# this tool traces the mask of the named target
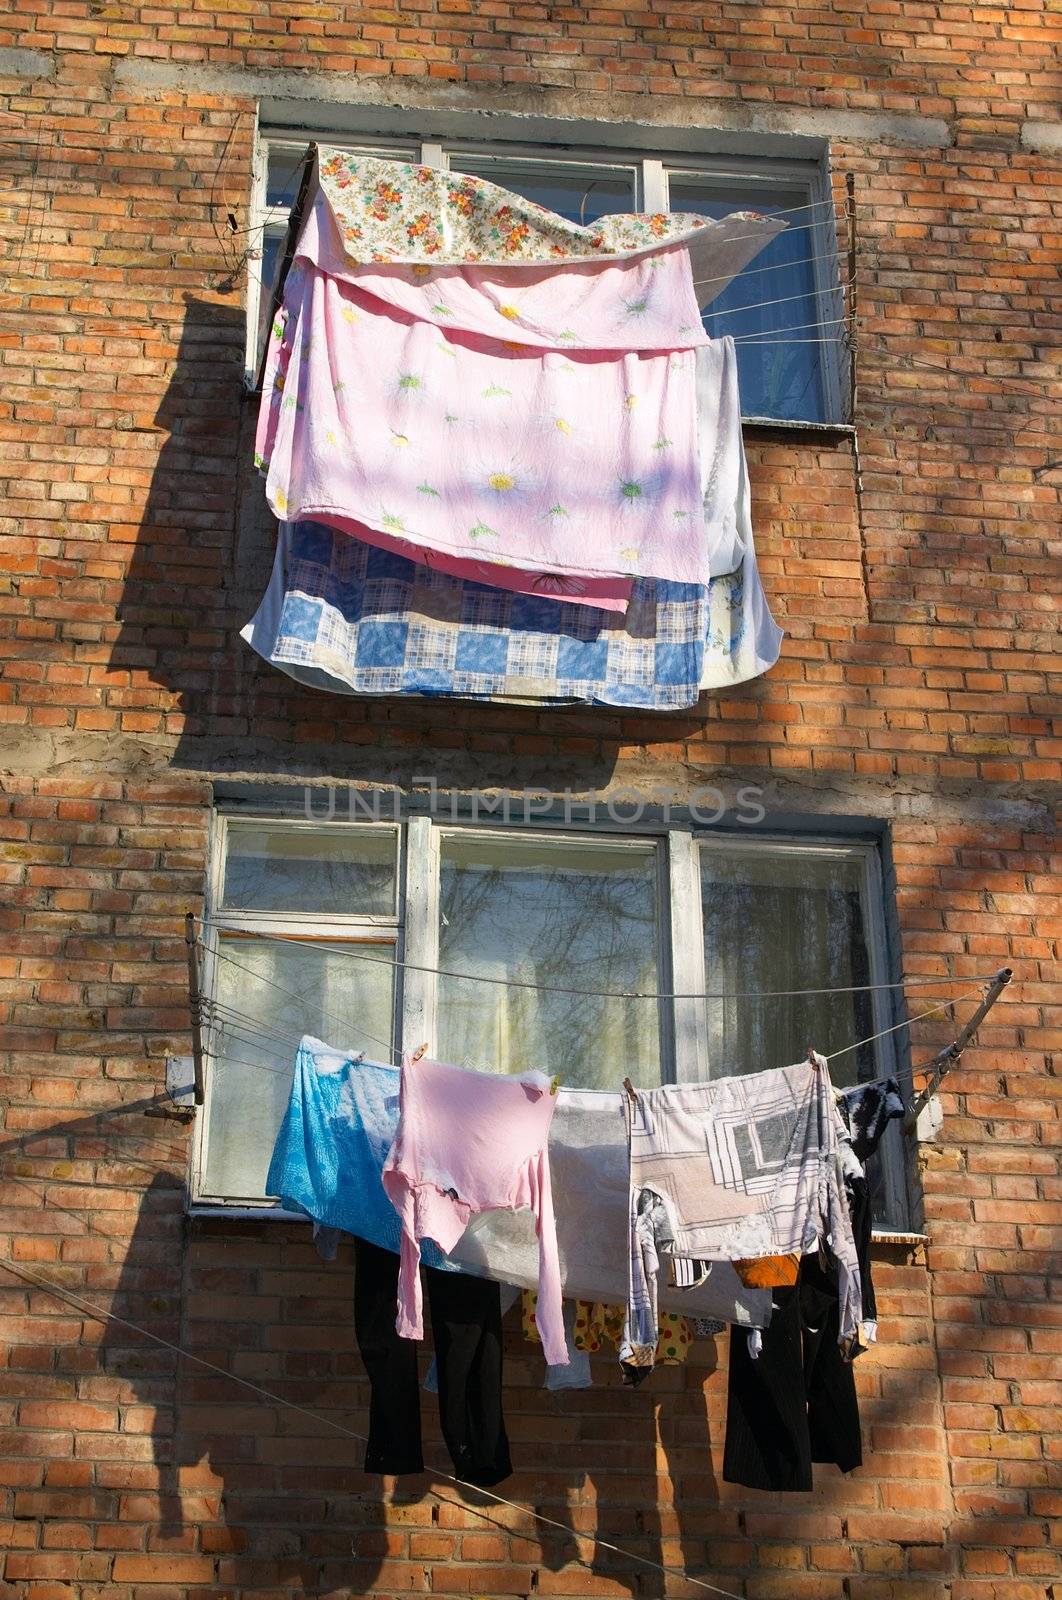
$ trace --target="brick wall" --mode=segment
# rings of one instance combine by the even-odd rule
[[[251,1600],[297,1592],[654,1595],[659,1578],[615,1559],[595,1536],[757,1600],[1038,1600],[1062,1591],[1058,1552],[1058,1130],[1057,844],[1049,828],[1061,777],[1051,623],[1058,550],[1058,409],[1048,386],[1058,325],[1057,6],[676,4],[638,13],[449,0],[380,10],[335,3],[137,7],[22,4],[0,26],[0,201],[6,241],[0,305],[0,661],[0,845],[4,1059],[1,1257],[321,1416],[290,1411],[0,1270],[0,1541],[12,1600]],[[181,917],[202,895],[211,777],[233,773],[402,783],[427,760],[454,785],[758,782],[771,809],[873,817],[889,823],[905,974],[966,976],[1011,963],[1018,977],[946,1089],[943,1136],[921,1152],[929,1248],[879,1247],[883,1344],[858,1367],[869,1459],[849,1481],[818,1468],[815,1494],[778,1501],[721,1484],[725,1340],[631,1395],[603,1356],[587,1395],[543,1393],[539,1356],[510,1328],[508,1411],[519,1466],[509,1496],[588,1535],[582,1549],[504,1507],[477,1511],[451,1485],[388,1496],[355,1470],[360,1448],[331,1424],[362,1431],[367,1396],[350,1329],[350,1258],[323,1269],[301,1229],[183,1218],[186,1129],[146,1115],[168,1052],[188,1049]],[[859,199],[861,508],[849,443],[749,436],[760,566],[788,640],[770,677],[668,717],[346,701],[305,692],[260,666],[235,637],[264,583],[270,534],[249,465],[251,408],[241,397],[243,265],[256,97],[315,99],[829,134],[836,182],[853,172]],[[951,1035],[947,1019],[918,1026],[915,1059]]]

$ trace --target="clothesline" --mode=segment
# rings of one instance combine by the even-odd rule
[[[797,300],[806,300],[814,298],[813,292],[803,291],[799,293],[756,302],[718,309],[707,308],[702,312],[702,316],[718,317],[735,315]],[[835,287],[843,290],[851,287],[853,280],[847,279],[838,283]]]
[[[732,335],[736,344],[747,344],[763,340],[767,341],[777,335],[785,334],[790,330],[780,327],[765,330],[761,333],[754,332]],[[791,332],[799,332],[810,328],[831,327],[847,323],[850,319],[845,315],[819,319],[800,324],[791,325]]]
[[[373,964],[501,986],[592,998],[611,998],[627,1000],[753,1000],[864,993],[881,990],[900,990],[915,986],[962,984],[971,980],[968,976],[915,976],[907,979],[859,985],[765,991],[620,991],[577,988],[540,983],[529,980],[469,972],[405,960],[370,956],[330,942],[325,938],[320,941],[332,953]],[[305,939],[291,935],[254,931],[253,938],[261,942],[290,943],[305,946]],[[238,931],[220,918],[196,918],[201,928],[213,927],[224,933]],[[992,974],[972,980],[979,984],[991,982]]]
[[[825,1060],[830,1061],[948,1009],[957,1002],[982,992],[982,982],[975,986],[912,1017],[826,1055]],[[298,1042],[261,1028],[256,1019],[223,1002],[207,1001],[207,1009],[216,1006],[223,1012],[229,1012],[231,1016],[249,1024],[251,1034],[257,1030],[263,1039],[291,1047]],[[219,951],[217,957],[289,998],[303,1003],[303,997],[247,967]],[[401,1052],[381,1039],[376,1038],[358,1024],[358,1031],[387,1052],[392,1060],[400,1059]],[[850,1093],[876,1083],[888,1081],[894,1074],[888,1073],[876,1078],[860,1080],[857,1084],[844,1087],[839,1092]],[[329,1013],[323,1013],[324,1019],[346,1029],[350,1024]],[[253,1037],[246,1037],[244,1042],[254,1043]],[[252,1067],[257,1064],[245,1061],[241,1063]],[[238,1021],[237,1030],[243,1024]]]
[[[295,1052],[300,1041],[292,1035],[285,1035],[261,1029],[240,1019],[246,1015],[237,1013],[222,1019],[222,1026],[240,1043],[254,1047],[272,1044]],[[272,1075],[288,1078],[288,1068],[275,1068],[262,1061],[251,1060],[244,1056],[237,1056],[226,1050],[222,1059],[224,1063],[244,1066],[254,1070],[264,1070]],[[857,1083],[836,1088],[836,1094],[845,1095],[888,1082],[898,1074],[894,1071],[868,1079],[860,1079]],[[403,1053],[366,1032],[359,1023],[358,1031],[387,1053],[388,1063],[400,1062]],[[935,1068],[931,1064],[911,1069],[911,1078],[930,1076]],[[881,1036],[876,1035],[853,1046],[847,1047],[824,1058],[829,1061]],[[461,1064],[472,1070],[477,1070],[473,1063],[466,1061]],[[913,1017],[912,1022],[921,1020]]]
[[[91,1319],[104,1324],[110,1322],[139,1334],[158,1345],[254,1393],[271,1403],[319,1422],[362,1444],[368,1444],[367,1437],[341,1424],[325,1413],[293,1402],[260,1385],[210,1361],[84,1296],[4,1259],[0,1265],[12,1275],[70,1305]],[[434,1476],[456,1486],[462,1493],[462,1508],[487,1520],[487,1513],[466,1500],[470,1490],[566,1535],[581,1545],[590,1544],[669,1577],[675,1577],[727,1600],[742,1600],[741,1596],[690,1574],[682,1568],[670,1567],[605,1540],[598,1534],[581,1533],[573,1527],[543,1514],[531,1506],[512,1501],[489,1489],[467,1484],[452,1474],[432,1466],[426,1469]],[[442,1503],[454,1503],[429,1486],[427,1493]],[[593,1564],[577,1554],[574,1561],[588,1570],[593,1571]]]

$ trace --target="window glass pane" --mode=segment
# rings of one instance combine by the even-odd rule
[[[872,982],[861,857],[722,849],[701,845],[701,871],[706,991],[726,994],[856,986]],[[870,992],[781,998],[708,1000],[706,1006],[711,1076],[747,1073],[804,1060],[809,1046],[827,1055],[875,1032]],[[867,1045],[831,1063],[831,1075],[838,1086],[876,1075],[874,1045]]]
[[[514,978],[537,984],[603,990],[658,990],[657,855],[654,846],[609,847],[595,842],[483,838],[452,834],[442,840],[439,966],[486,976]],[[438,999],[439,1054],[449,1061],[509,1073],[538,1067],[574,1086],[617,1089],[625,1074],[648,1086],[661,1080],[658,1002],[575,996],[440,976]]]
[[[806,421],[827,421],[825,372],[843,328],[817,325],[836,311],[819,309],[812,257],[816,254],[817,220],[827,213],[819,208],[798,211],[784,219],[788,225],[706,309],[703,322],[712,336],[733,335],[737,341],[743,416]],[[809,192],[805,185],[743,183],[674,172],[669,175],[670,209],[720,218],[736,210],[785,211],[808,204]]]
[[[396,832],[386,827],[345,828],[334,825],[318,829],[286,828],[262,823],[250,825],[230,823],[228,830],[223,909],[352,915],[392,915],[395,907]]]
[[[271,144],[269,148],[266,181],[266,205],[268,210],[278,213],[269,220],[286,224],[288,212],[297,195],[303,163],[307,148],[306,144],[290,147]]]
[[[569,221],[585,225],[607,214],[634,210],[637,203],[634,168],[600,166],[592,163],[582,164],[472,156],[455,152],[450,159],[450,171],[476,175],[515,192],[563,216]]]
[[[222,938],[215,991],[220,1026],[212,1038],[216,1055],[209,1080],[207,1161],[202,1183],[204,1194],[246,1199],[262,1198],[271,1153],[288,1098],[296,1049],[303,1032],[324,1037],[337,1047],[363,1050],[372,1059],[389,1061],[393,1038],[394,988],[393,945],[328,946],[308,943]],[[358,954],[374,957],[373,961],[355,959]]]

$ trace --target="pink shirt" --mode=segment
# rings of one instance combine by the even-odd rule
[[[425,1059],[415,1063],[407,1055],[402,1062],[398,1132],[383,1169],[383,1185],[402,1221],[397,1330],[403,1338],[423,1338],[422,1296],[419,1273],[421,1239],[430,1238],[446,1253],[454,1248],[472,1217],[483,1211],[529,1208],[535,1213],[539,1250],[539,1294],[537,1318],[547,1362],[565,1366],[569,1361],[563,1325],[561,1283],[552,1200],[547,1142],[556,1101],[544,1074],[530,1073],[518,1078],[476,1072]]]

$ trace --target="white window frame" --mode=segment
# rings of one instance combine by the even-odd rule
[[[266,206],[269,151],[280,148],[298,156],[312,138],[340,147],[394,156],[449,171],[452,159],[467,156],[564,166],[630,168],[634,179],[633,207],[653,212],[669,210],[668,174],[700,175],[723,182],[805,185],[809,204],[810,249],[816,306],[824,320],[844,314],[844,298],[840,285],[839,256],[829,172],[825,160],[804,155],[716,155],[660,151],[660,130],[644,127],[642,142],[623,146],[563,143],[550,125],[543,120],[541,140],[500,141],[462,137],[430,138],[409,134],[391,139],[367,131],[364,135],[330,132],[324,128],[295,135],[287,128],[257,128],[251,199],[251,239],[260,241],[267,222],[286,219],[287,212],[269,217]],[[823,344],[821,367],[827,423],[786,422],[782,419],[746,417],[745,422],[761,422],[774,427],[834,428],[847,426],[848,374],[839,346]],[[263,249],[249,251],[248,266],[245,377],[249,389],[257,383],[258,333],[262,296],[270,288],[262,282]]]
[[[473,831],[479,838],[552,838],[567,844],[592,839],[616,849],[655,847],[657,868],[658,987],[662,993],[697,994],[713,986],[704,969],[700,850],[856,860],[862,866],[864,921],[871,984],[889,983],[884,891],[879,850],[875,841],[825,834],[810,836],[747,829],[744,833],[650,824],[556,822],[546,818],[502,824],[478,822],[455,816],[411,815],[403,822],[297,820],[273,813],[234,817],[218,812],[212,833],[204,937],[203,993],[212,995],[217,977],[217,950],[223,928],[246,933],[305,933],[312,926],[315,942],[392,943],[399,966],[395,976],[393,1036],[396,1053],[435,1039],[438,993],[440,864],[443,842],[448,835]],[[318,916],[312,913],[234,912],[221,909],[226,845],[233,827],[265,824],[282,829],[388,829],[396,835],[396,902],[391,915]],[[708,1081],[711,1077],[704,1001],[695,999],[659,1003],[661,1081]],[[191,1159],[190,1208],[196,1213],[288,1216],[268,1201],[209,1195],[201,1186],[208,1152],[213,1039],[206,1031],[205,1104],[196,1122]],[[908,1174],[897,1159],[884,1163],[890,1215],[905,1220],[910,1203]],[[904,1072],[892,1032],[876,1042],[878,1072]],[[870,991],[874,1033],[888,1029],[893,1021],[886,987]]]

